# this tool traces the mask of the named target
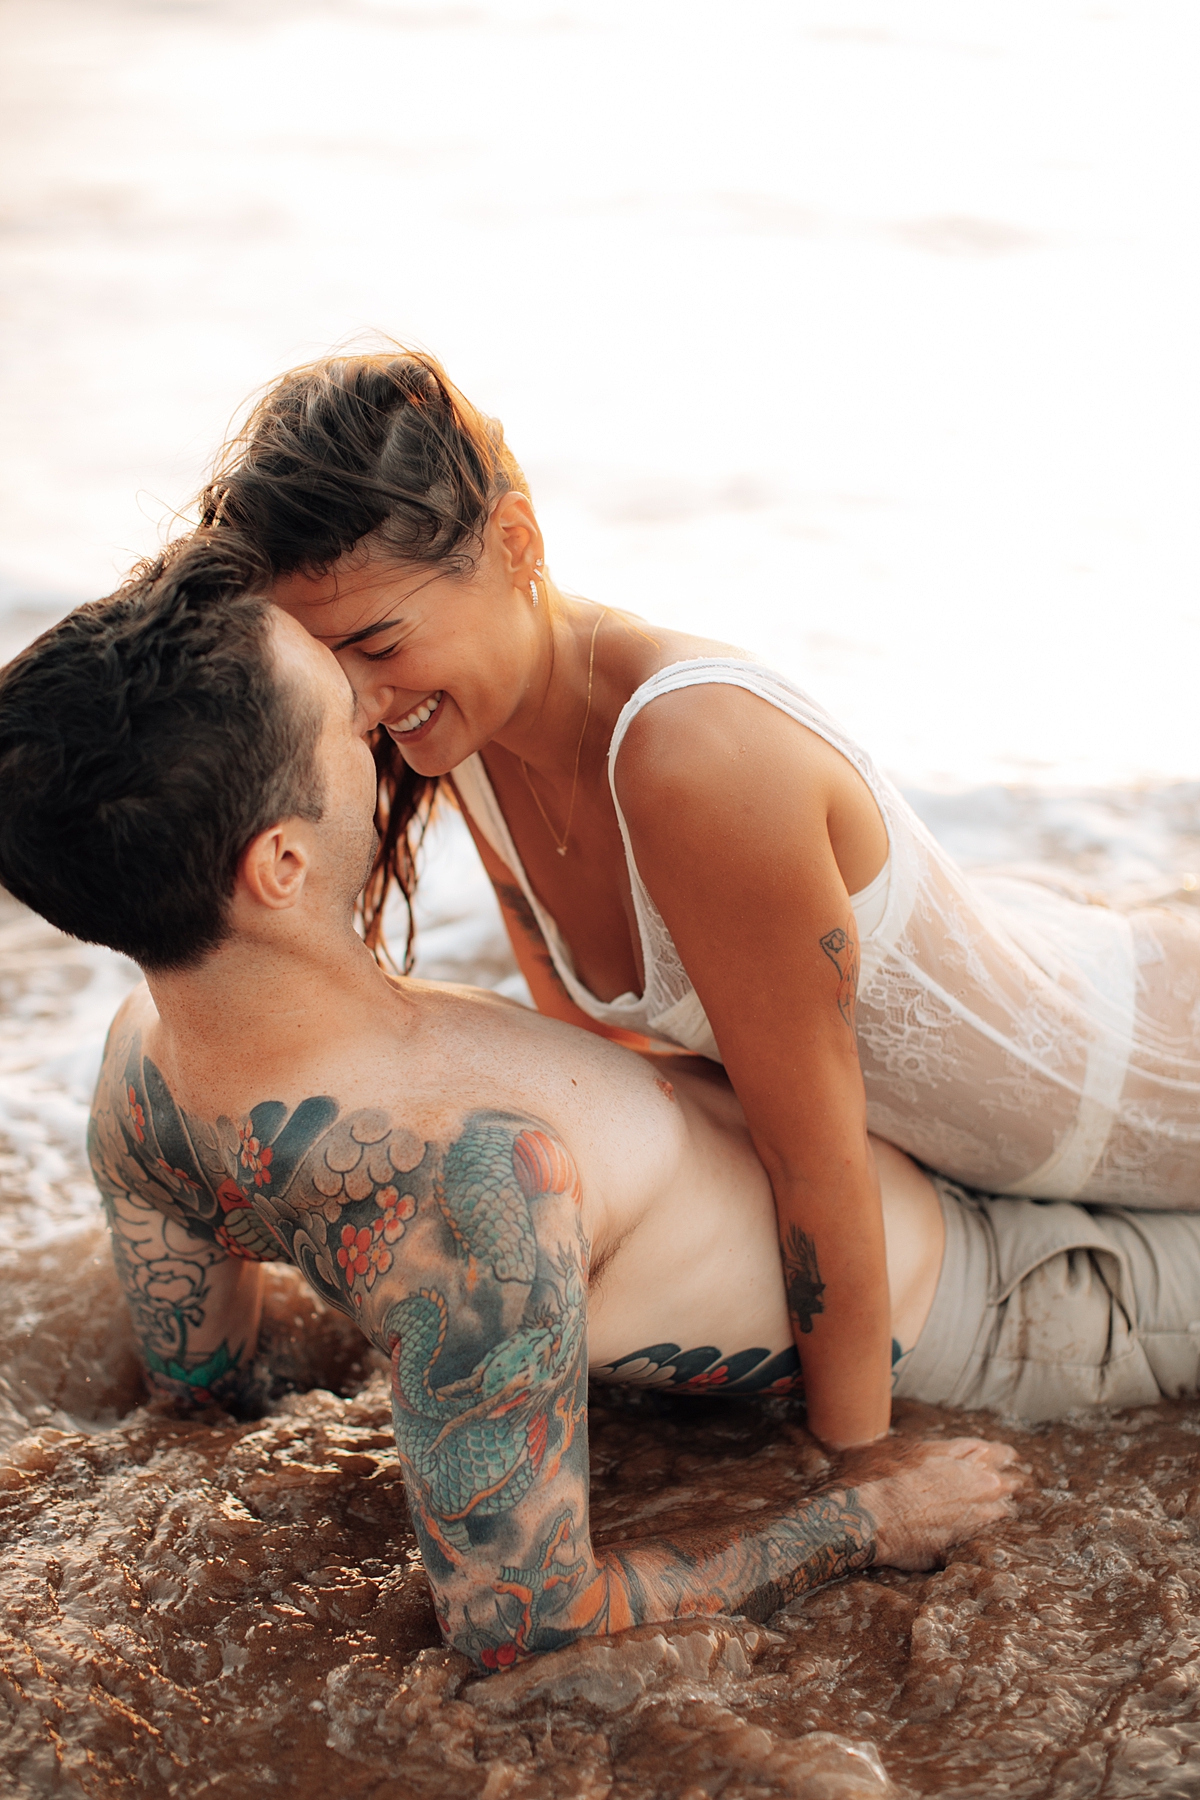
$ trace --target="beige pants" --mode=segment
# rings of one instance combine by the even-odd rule
[[[1031,1421],[1050,1419],[1078,1407],[1127,1407],[1200,1392],[1200,1214],[1139,1212],[977,1195],[935,1177],[946,1222],[946,1251],[933,1306],[917,1344],[896,1368],[896,1396],[969,1409],[984,1408]]]

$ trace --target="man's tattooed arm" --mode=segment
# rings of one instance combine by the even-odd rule
[[[847,1574],[872,1565],[876,1555],[876,1521],[853,1487],[833,1487],[817,1494],[774,1519],[749,1528],[737,1527],[721,1532],[693,1529],[599,1553],[604,1561],[620,1568],[623,1591],[630,1597],[630,1624],[719,1611],[763,1620],[804,1593]],[[639,1597],[641,1617],[634,1617],[634,1596]]]
[[[128,1190],[106,1187],[102,1191],[117,1272],[128,1303],[152,1392],[173,1402],[176,1410],[191,1411],[216,1403],[244,1417],[260,1412],[264,1395],[254,1370],[261,1302],[261,1269],[255,1264],[234,1259],[211,1240],[196,1235]]]
[[[588,1513],[586,1319],[587,1253],[579,1218],[580,1178],[566,1149],[540,1122],[476,1114],[444,1150],[428,1145],[428,1187],[417,1193],[407,1266],[389,1268],[372,1307],[373,1337],[392,1359],[394,1424],[412,1512],[444,1635],[481,1668],[495,1670],[584,1636],[694,1613],[741,1611],[764,1617],[800,1593],[874,1560],[875,1522],[852,1489],[831,1490],[754,1529],[687,1532],[599,1550],[591,1543]]]
[[[205,1170],[187,1142],[180,1117],[151,1064],[143,1064],[127,1034],[114,1027],[94,1101],[89,1130],[89,1156],[109,1225],[115,1265],[131,1314],[151,1390],[185,1412],[216,1404],[246,1415],[258,1412],[262,1399],[254,1367],[262,1299],[260,1257],[211,1226],[204,1214],[222,1215]]]

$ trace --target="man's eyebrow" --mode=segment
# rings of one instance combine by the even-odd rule
[[[334,643],[332,647],[335,653],[345,648],[356,644],[372,636],[394,628],[402,623],[402,619],[388,619],[368,626]]]

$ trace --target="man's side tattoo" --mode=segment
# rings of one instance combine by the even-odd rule
[[[800,1331],[806,1334],[812,1331],[814,1317],[825,1311],[822,1298],[825,1287],[820,1275],[814,1240],[794,1224],[789,1224],[783,1246],[784,1281],[789,1315]]]
[[[588,1514],[586,1311],[588,1264],[578,1172],[565,1146],[544,1122],[524,1115],[471,1112],[437,1137],[422,1137],[375,1106],[343,1111],[331,1096],[257,1103],[241,1118],[202,1119],[179,1105],[134,1032],[117,1033],[109,1046],[92,1117],[89,1152],[110,1220],[117,1265],[154,1385],[183,1405],[238,1404],[251,1392],[254,1347],[212,1325],[237,1289],[230,1274],[248,1262],[285,1259],[298,1267],[317,1294],[352,1317],[391,1361],[394,1431],[412,1520],[445,1638],[487,1671],[580,1637],[712,1608],[763,1617],[807,1589],[874,1560],[875,1523],[852,1489],[830,1490],[761,1525],[681,1532],[598,1551],[591,1544]],[[781,1390],[796,1373],[795,1353],[752,1350],[735,1357],[659,1344],[622,1361],[652,1364],[675,1386]],[[823,1291],[810,1241],[797,1233],[787,1281],[790,1304],[808,1330]]]
[[[728,1356],[712,1345],[685,1351],[677,1344],[668,1342],[645,1347],[592,1370],[593,1378],[617,1383],[660,1388],[682,1393],[704,1395],[803,1394],[803,1385],[798,1354],[793,1344],[775,1354],[757,1346]]]
[[[856,1001],[859,972],[859,951],[856,924],[852,913],[846,929],[836,928],[820,938],[820,946],[838,972],[837,1005],[852,1034],[855,1030]]]

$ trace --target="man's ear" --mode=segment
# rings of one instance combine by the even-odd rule
[[[243,853],[238,869],[237,886],[254,902],[271,910],[288,910],[297,903],[303,890],[310,864],[309,848],[304,836],[301,820],[287,820],[270,827],[252,840]]]

